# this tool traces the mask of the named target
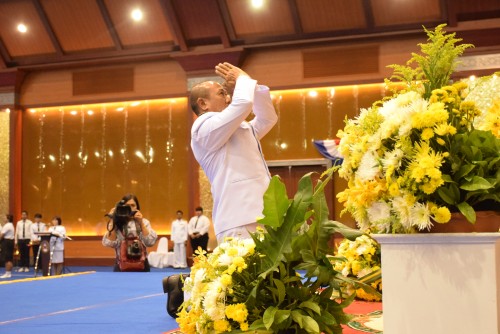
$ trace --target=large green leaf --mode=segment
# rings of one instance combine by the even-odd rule
[[[279,176],[273,176],[268,187],[268,188],[264,194],[264,206],[263,213],[264,217],[258,221],[261,224],[276,227],[280,226],[283,222],[285,215],[289,206],[289,200],[287,196],[287,192],[284,183],[280,180]]]
[[[466,202],[462,202],[457,205],[457,207],[460,211],[466,218],[469,222],[474,223],[475,223],[476,219],[476,214],[473,208]]]
[[[310,173],[302,177],[299,183],[298,190],[285,215],[283,223],[276,228],[270,226],[266,226],[267,233],[263,241],[254,235],[253,238],[256,244],[256,250],[266,255],[262,260],[261,277],[265,278],[268,274],[276,269],[283,258],[285,254],[292,252],[291,244],[292,240],[292,236],[296,233],[296,226],[304,221],[308,209],[312,201],[313,187]],[[264,208],[269,205],[277,207],[273,200],[264,201]]]
[[[464,183],[459,187],[464,190],[471,191],[486,189],[489,189],[493,187],[493,185],[485,179],[479,176],[473,176],[470,181]]]

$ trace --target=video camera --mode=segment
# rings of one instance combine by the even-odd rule
[[[113,214],[108,214],[104,215],[112,219],[113,223],[113,228],[117,228],[121,230],[129,221],[133,218],[137,211],[132,211],[131,207],[128,205],[126,205],[124,201],[121,201],[116,204],[115,209]]]

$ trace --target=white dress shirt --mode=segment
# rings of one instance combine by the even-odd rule
[[[171,238],[172,242],[177,243],[184,243],[188,238],[188,234],[187,221],[183,219],[177,219],[172,222],[171,229]]]
[[[31,226],[31,241],[33,242],[37,242],[41,241],[41,240],[40,236],[36,235],[35,233],[41,232],[45,232],[46,230],[46,224],[42,222],[33,222]]]
[[[31,240],[31,229],[32,221],[28,219],[24,220],[26,221],[21,220],[17,222],[16,226],[16,230],[15,239],[17,243],[17,240],[27,239]]]
[[[207,234],[209,230],[210,224],[210,220],[207,216],[203,215],[198,216],[195,216],[191,218],[188,224],[188,233],[189,235],[194,234],[197,232],[201,235]]]
[[[12,222],[7,222],[2,226],[0,234],[1,234],[3,235],[3,239],[12,240],[14,240],[14,236],[15,232],[14,226]]]
[[[221,112],[208,112],[198,117],[192,126],[191,135],[191,145],[194,155],[206,174],[211,184],[211,190],[214,202],[213,213],[214,227],[216,235],[230,229],[256,222],[257,218],[262,216],[263,204],[263,195],[269,185],[270,175],[263,156],[259,140],[268,133],[277,121],[277,116],[274,109],[268,87],[257,85],[256,81],[246,76],[238,76],[231,104]],[[253,110],[255,118],[249,122],[244,121]]]

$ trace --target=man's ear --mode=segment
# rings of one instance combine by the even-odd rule
[[[207,106],[205,99],[201,98],[198,98],[196,103],[197,103],[198,106],[201,111],[206,111],[208,107]]]

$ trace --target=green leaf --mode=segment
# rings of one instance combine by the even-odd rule
[[[479,176],[473,176],[470,181],[466,182],[460,186],[461,189],[469,191],[472,191],[484,189],[489,189],[493,187],[493,185],[485,179]]]
[[[285,298],[286,292],[285,286],[281,280],[277,279],[273,279],[273,283],[274,283],[277,289],[278,295],[278,305],[282,303],[283,302]]]
[[[312,317],[308,316],[304,316],[303,321],[303,327],[307,332],[312,333],[320,333],[319,326],[318,324]]]
[[[280,180],[279,176],[273,176],[268,187],[268,188],[264,194],[264,206],[263,213],[264,217],[258,220],[259,224],[268,225],[274,227],[278,227],[283,223],[284,217],[286,213],[289,206],[289,201],[284,183]]]
[[[298,324],[300,328],[303,328],[303,321],[305,316],[301,311],[297,310],[292,310],[291,313],[292,318],[294,322]]]
[[[460,211],[466,218],[468,221],[474,224],[476,220],[476,214],[473,208],[466,202],[462,202],[457,205],[457,207]]]
[[[321,310],[319,305],[317,303],[309,301],[304,301],[298,306],[302,308],[307,308],[313,311],[318,314],[321,314]]]
[[[274,318],[277,311],[277,308],[273,306],[269,306],[265,311],[263,315],[263,322],[266,328],[266,329],[270,329],[273,323],[275,318]]]
[[[274,316],[274,324],[277,325],[278,325],[282,323],[287,320],[290,316],[291,312],[290,310],[277,310]]]
[[[458,180],[463,177],[467,175],[473,170],[474,170],[476,166],[471,164],[467,164],[469,165],[462,165],[458,172],[454,175],[455,180]]]
[[[437,189],[437,193],[443,201],[450,205],[454,205],[460,199],[454,197],[454,192],[450,189],[444,186],[441,187]]]
[[[295,229],[299,223],[303,223],[309,207],[311,205],[313,193],[313,186],[311,178],[311,173],[303,176],[299,182],[298,190],[285,215],[283,223],[276,229],[266,225],[267,234],[263,240],[259,240],[254,234],[252,237],[256,244],[256,250],[266,255],[263,259],[260,277],[264,278],[276,269],[286,253],[287,255],[293,251],[291,246],[292,240],[292,236],[296,233]],[[264,204],[264,210],[268,205],[275,206],[274,199],[268,200]]]

